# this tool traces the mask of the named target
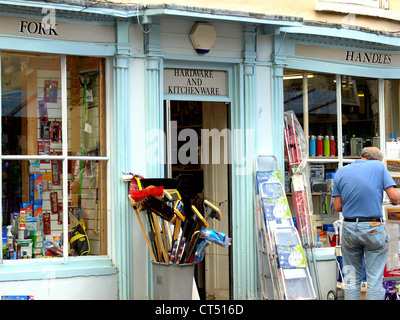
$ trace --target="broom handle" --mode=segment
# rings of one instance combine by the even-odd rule
[[[84,80],[84,84],[83,103],[83,108],[82,123],[82,127],[81,148],[81,152],[80,156],[83,156],[84,148],[84,136],[85,124],[87,119],[86,110],[86,99],[87,87],[86,80]],[[80,175],[79,194],[78,200],[79,202],[79,207],[81,204],[82,187],[83,171],[83,160],[80,160]]]
[[[139,212],[135,207],[134,209],[135,211],[143,233],[149,248],[151,254],[154,262],[158,260],[156,259],[153,251],[148,238],[146,234],[145,230],[140,217]]]
[[[161,236],[161,230],[160,225],[157,219],[159,218],[152,212],[151,212],[155,229],[156,238],[161,251],[162,255],[164,259],[165,263],[169,263],[168,255],[165,250]]]

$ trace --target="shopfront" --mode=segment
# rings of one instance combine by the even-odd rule
[[[234,18],[219,11],[213,16],[202,10],[186,12],[187,17],[183,20],[174,8],[155,7],[143,12],[136,7],[96,8],[56,4],[44,7],[39,3],[11,5],[7,2],[0,24],[2,140],[2,224],[5,244],[0,267],[1,296],[31,296],[36,299],[152,299],[152,272],[149,253],[128,198],[128,185],[120,176],[133,172],[152,178],[190,176],[190,183],[197,188],[195,196],[201,195],[220,207],[224,218],[211,226],[217,230],[222,230],[234,240],[231,248],[209,248],[205,264],[196,273],[199,294],[210,299],[253,299],[259,296],[253,213],[253,160],[259,152],[273,152],[275,145],[272,133],[272,109],[270,101],[271,69],[268,53],[272,45],[270,36],[262,34],[258,44],[267,50],[258,52],[262,63],[256,62],[258,29],[256,23],[275,26],[298,25],[298,20],[266,16],[254,17],[233,13]],[[216,33],[212,43],[195,33],[200,21]],[[185,140],[185,133],[197,139]]]
[[[137,70],[144,71],[145,87],[139,86],[132,94],[145,100],[145,110],[138,105],[133,106],[136,116],[134,135],[138,139],[137,149],[133,150],[136,168],[144,170],[149,178],[166,177],[180,177],[187,180],[193,191],[193,196],[208,200],[221,209],[223,220],[213,222],[212,228],[222,231],[232,237],[232,245],[228,248],[214,248],[210,246],[206,251],[204,266],[198,265],[196,273],[197,289],[201,298],[214,299],[259,299],[259,283],[257,267],[253,198],[254,160],[259,153],[273,153],[277,144],[273,133],[274,113],[271,101],[271,77],[273,73],[270,58],[272,47],[271,37],[260,30],[256,23],[276,25],[298,25],[298,20],[272,20],[278,17],[267,16],[256,19],[234,13],[234,19],[221,12],[212,17],[206,12],[194,10],[185,20],[179,17],[173,7],[146,11],[146,17],[152,22],[144,26],[145,60],[138,56],[133,59]],[[136,218],[132,223],[137,226],[133,235],[136,242],[134,253],[134,278],[141,282],[140,275],[147,274],[149,295],[151,296],[152,285],[149,261],[138,260],[143,254],[144,241]],[[206,25],[212,32],[203,34],[197,42],[190,39],[200,25]],[[210,34],[215,34],[210,48]],[[144,131],[146,146],[141,143]],[[142,295],[134,288],[134,294]],[[198,47],[198,43],[207,45]]]
[[[283,107],[285,111],[294,110],[308,138],[309,156],[307,161],[310,169],[310,185],[312,193],[313,212],[319,234],[319,240],[317,254],[324,260],[335,259],[332,248],[335,244],[333,231],[329,226],[341,216],[334,211],[330,194],[334,173],[339,168],[360,158],[362,147],[375,146],[381,149],[387,159],[389,145],[397,140],[399,134],[398,119],[399,106],[397,93],[400,74],[398,47],[394,41],[388,44],[388,38],[349,30],[343,32],[341,38],[333,34],[329,28],[310,28],[306,31],[313,35],[319,29],[320,35],[316,34],[311,42],[306,34],[289,31],[285,36],[277,38],[283,56]],[[326,299],[326,292],[330,288],[325,286],[322,299]],[[287,184],[288,199],[291,199],[290,185]],[[335,282],[329,281],[331,288]],[[322,287],[324,282],[320,277]],[[352,37],[350,42],[348,36]]]
[[[7,6],[0,20],[1,98],[2,120],[1,124],[2,200],[1,204],[2,214],[3,248],[0,269],[0,295],[5,297],[14,296],[42,299],[118,299],[118,282],[116,268],[111,259],[112,255],[110,201],[112,180],[110,170],[110,156],[113,152],[110,141],[113,126],[108,115],[113,114],[112,64],[115,53],[115,20],[104,16],[101,24],[86,23],[95,16],[77,14],[73,21],[65,11],[57,11],[52,5],[45,8]]]
[[[397,53],[398,44],[388,37],[352,31],[335,34],[332,29],[301,25],[301,19],[230,12],[168,6],[99,8],[54,5],[56,23],[51,22],[51,7],[42,14],[42,7],[9,6],[0,21],[2,168],[2,223],[5,245],[0,267],[0,295],[29,295],[37,299],[79,298],[100,299],[153,299],[151,257],[140,226],[127,197],[129,184],[120,177],[132,172],[150,178],[186,178],[193,194],[190,200],[207,199],[220,208],[223,219],[212,223],[211,228],[222,231],[233,239],[230,248],[209,247],[203,265],[198,266],[195,276],[201,299],[259,299],[260,294],[254,214],[254,161],[259,154],[276,155],[281,168],[285,168],[283,133],[283,111],[294,110],[307,136],[329,141],[332,147],[327,154],[311,151],[309,165],[326,180],[329,173],[359,157],[360,146],[377,145],[385,152],[386,144],[400,135],[398,101],[400,57]],[[314,216],[318,216],[319,225],[330,224],[339,217],[330,207],[330,194],[315,191],[313,195]],[[335,256],[321,236],[322,247],[316,258],[334,262]],[[11,230],[15,240],[7,250],[7,225]],[[76,240],[64,251],[58,243],[70,244],[71,234]],[[334,266],[328,276],[335,280]]]

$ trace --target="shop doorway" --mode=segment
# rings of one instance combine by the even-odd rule
[[[209,228],[231,235],[230,210],[230,160],[230,125],[229,120],[230,104],[221,102],[183,101],[165,101],[164,106],[165,112],[167,144],[167,154],[166,177],[180,178],[184,185],[186,201],[185,209],[192,204],[201,209],[203,200],[207,200],[221,209],[222,217],[220,221],[213,219],[209,220]],[[195,272],[195,278],[200,298],[210,300],[231,298],[231,260],[230,247],[226,248],[212,244],[207,247],[204,260],[196,265]]]

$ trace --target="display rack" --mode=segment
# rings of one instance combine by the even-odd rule
[[[263,299],[287,300],[300,299],[316,299],[313,283],[308,267],[308,263],[304,249],[298,232],[294,225],[284,188],[281,182],[281,176],[277,160],[275,156],[258,156],[255,163],[256,189],[255,203],[256,213],[258,260],[259,264],[261,288],[261,294]]]

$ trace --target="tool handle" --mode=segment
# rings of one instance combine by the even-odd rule
[[[155,231],[157,242],[161,252],[163,258],[165,263],[168,263],[169,259],[164,246],[163,243],[163,241],[161,237],[161,229],[160,225],[158,221],[158,218],[155,213],[151,212],[153,218],[154,228],[155,226]]]
[[[153,259],[153,261],[157,261],[157,259],[156,259],[153,251],[148,238],[147,236],[143,225],[138,211],[135,207],[134,209],[135,211],[140,225],[144,235],[146,241],[149,247],[149,249]]]

